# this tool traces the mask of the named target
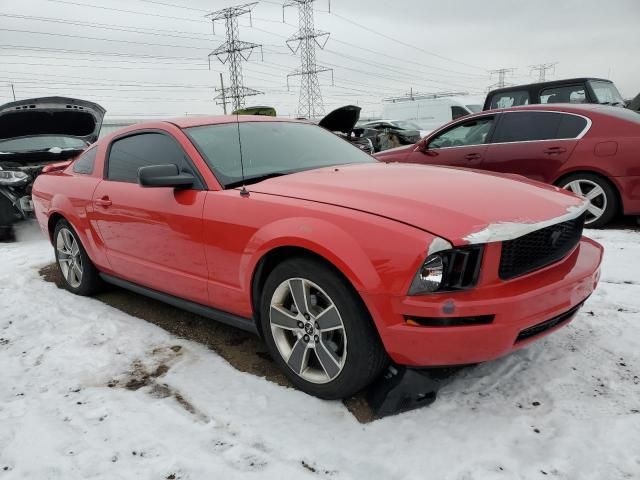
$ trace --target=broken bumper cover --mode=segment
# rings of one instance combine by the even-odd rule
[[[603,249],[598,243],[583,237],[577,247],[564,259],[540,270],[508,281],[499,280],[498,272],[501,244],[497,242],[486,246],[480,280],[476,287],[467,291],[439,293],[419,296],[362,295],[374,318],[386,349],[393,361],[404,366],[422,367],[473,364],[498,358],[545,335],[568,323],[581,305],[593,291],[598,283]],[[414,319],[449,319],[440,326],[423,326],[409,320]]]

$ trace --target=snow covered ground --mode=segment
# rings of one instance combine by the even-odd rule
[[[617,230],[587,232],[606,247],[601,285],[570,326],[510,356],[469,370],[444,389],[431,407],[360,425],[340,402],[326,402],[239,371],[202,345],[173,337],[162,329],[92,299],[76,297],[39,278],[38,268],[53,261],[52,249],[32,225],[21,231],[19,244],[0,244],[0,479],[136,478],[141,479],[327,478],[334,479],[532,479],[545,478],[609,480],[640,477],[640,232]]]

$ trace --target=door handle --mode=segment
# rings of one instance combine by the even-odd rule
[[[565,153],[566,151],[566,149],[561,147],[551,147],[544,150],[544,153],[547,154],[551,155]]]
[[[107,207],[112,205],[112,201],[110,200],[108,196],[103,196],[102,198],[98,199],[96,199],[94,203],[98,206]]]
[[[464,156],[464,158],[468,160],[477,160],[481,158],[481,155],[477,153],[471,153]]]

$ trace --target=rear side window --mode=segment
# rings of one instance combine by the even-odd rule
[[[546,89],[541,92],[540,97],[540,101],[542,104],[563,103],[586,103],[586,98],[584,86],[580,85],[575,85],[571,86],[566,86]]]
[[[109,154],[107,176],[108,180],[138,183],[138,169],[145,166],[167,164],[176,164],[182,172],[194,173],[187,163],[184,153],[175,140],[168,135],[157,133],[142,133],[114,141],[112,145]]]
[[[91,149],[86,151],[79,156],[77,160],[74,161],[72,171],[75,173],[89,175],[93,173],[94,167],[95,162],[97,154],[97,149],[95,147]]]
[[[586,126],[587,122],[581,117],[549,112],[508,112],[503,115],[492,140],[493,143],[502,143],[576,138]]]
[[[508,108],[513,106],[517,106],[526,105],[530,103],[529,93],[525,90],[520,91],[513,91],[494,94],[491,101],[491,109],[502,108]]]
[[[585,118],[573,115],[558,114],[562,118],[556,136],[557,139],[568,139],[575,138],[582,133],[587,126],[587,121]]]

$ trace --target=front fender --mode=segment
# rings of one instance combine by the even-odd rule
[[[249,291],[255,270],[260,260],[269,252],[280,247],[296,247],[308,250],[324,258],[336,267],[349,280],[356,290],[363,292],[374,293],[380,291],[382,287],[382,282],[379,274],[369,257],[355,238],[348,232],[325,220],[309,217],[292,217],[275,221],[264,226],[255,232],[248,243],[242,258],[241,271],[246,272],[242,286],[244,291]]]

